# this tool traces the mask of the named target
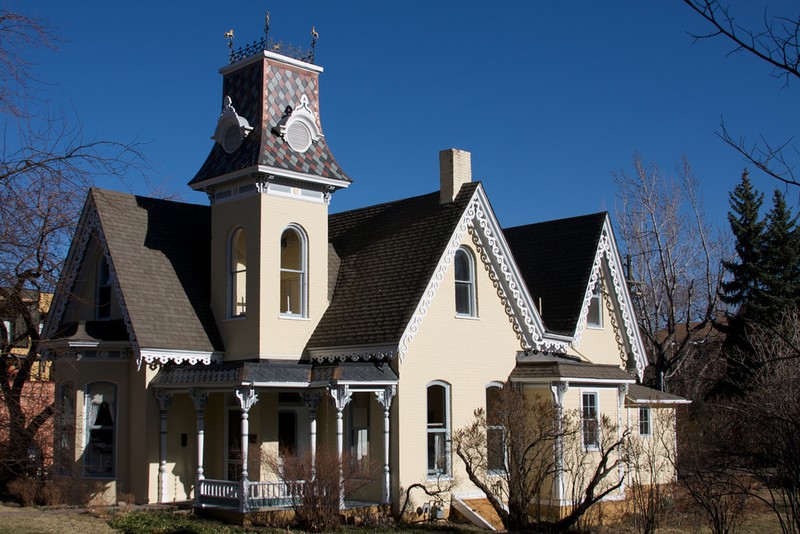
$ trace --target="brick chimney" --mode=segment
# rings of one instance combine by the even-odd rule
[[[440,203],[443,204],[449,203],[454,201],[462,185],[472,181],[471,170],[471,156],[470,152],[456,149],[448,149],[439,152],[440,174]]]

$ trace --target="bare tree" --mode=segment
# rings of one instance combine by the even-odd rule
[[[33,79],[24,55],[33,48],[52,46],[52,32],[42,21],[0,9],[0,117],[4,139],[0,154],[0,304],[14,327],[0,326],[0,399],[8,416],[9,438],[0,467],[0,487],[20,475],[29,449],[36,435],[53,414],[52,400],[34,413],[25,413],[24,392],[39,359],[40,319],[36,303],[54,291],[68,244],[88,188],[96,177],[102,175],[119,179],[144,163],[137,144],[84,139],[80,127],[71,124],[64,115],[52,115],[45,105],[37,101],[31,89]]]
[[[547,399],[530,400],[522,389],[507,383],[500,392],[498,401],[489,420],[482,408],[475,411],[473,422],[455,433],[453,438],[456,454],[464,463],[467,475],[471,482],[484,493],[508,531],[529,531],[534,527],[540,531],[563,532],[574,526],[593,505],[620,488],[623,482],[619,468],[621,446],[627,434],[619,430],[604,416],[597,427],[597,450],[587,451],[583,444],[581,421],[577,413],[563,412]],[[561,501],[557,489],[566,485],[563,495],[571,497],[566,513],[562,515],[551,503]]]
[[[719,37],[726,39],[734,46],[731,53],[746,52],[763,61],[771,67],[773,76],[784,79],[786,87],[792,79],[800,78],[800,14],[793,17],[769,16],[765,5],[762,26],[758,28],[750,27],[739,24],[729,5],[716,0],[682,0],[712,26],[712,30],[704,34],[692,34],[695,41]],[[791,160],[798,156],[798,148],[794,143],[792,138],[779,143],[771,143],[763,137],[756,143],[748,143],[744,137],[736,137],[730,133],[723,120],[718,135],[727,143],[763,172],[787,184],[800,185],[794,171],[796,163]]]
[[[613,175],[618,188],[617,229],[622,241],[622,250],[628,257],[628,274],[640,328],[651,364],[654,368],[656,388],[666,390],[668,379],[680,370],[687,358],[695,354],[715,333],[713,327],[719,304],[718,296],[723,274],[721,264],[724,248],[721,240],[706,221],[696,178],[685,158],[677,169],[677,179],[666,178],[657,166],[646,166],[636,153],[633,159],[633,172],[622,170]]]

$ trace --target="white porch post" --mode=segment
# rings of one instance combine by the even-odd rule
[[[249,437],[249,411],[259,398],[252,387],[240,387],[235,390],[235,394],[239,402],[242,411],[241,420],[241,440],[242,462],[242,475],[240,489],[240,511],[245,512],[249,510],[248,495],[248,459]]]
[[[195,488],[195,501],[198,506],[202,505],[201,498],[201,484],[204,479],[204,411],[207,404],[208,394],[196,388],[190,388],[189,394],[196,410],[197,442],[197,470]]]
[[[320,397],[320,393],[305,393],[303,397],[305,403],[309,409],[308,418],[309,416],[309,432],[310,444],[311,466],[311,474],[313,480],[315,478],[316,470],[316,451],[317,429],[317,408]]]
[[[390,454],[390,412],[392,401],[396,393],[396,385],[392,385],[384,388],[384,390],[375,392],[376,397],[378,401],[384,408],[384,474],[383,503],[391,503]]]
[[[563,426],[563,399],[565,394],[569,388],[569,382],[552,382],[550,386],[557,413],[557,435],[555,447],[555,467],[556,471],[555,475],[555,490],[560,506],[564,503],[565,495],[565,486],[563,466],[564,458],[564,446],[561,434]]]
[[[337,455],[339,466],[340,500],[340,509],[344,509],[344,474],[342,462],[343,458],[343,410],[351,399],[352,393],[347,385],[342,386],[338,386],[329,390],[334,401],[337,412]]]
[[[155,395],[160,407],[160,457],[158,475],[158,502],[162,503],[166,502],[167,473],[166,463],[167,449],[167,412],[171,399],[171,393],[161,389],[155,389]]]

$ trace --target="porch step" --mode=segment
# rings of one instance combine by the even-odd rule
[[[503,524],[499,517],[490,503],[487,498],[469,499],[456,499],[453,500],[452,505],[458,512],[475,525],[481,528],[493,531],[505,531]]]

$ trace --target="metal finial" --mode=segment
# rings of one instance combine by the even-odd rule
[[[233,49],[234,31],[231,27],[231,29],[226,32],[225,31],[224,37],[228,39],[229,56],[230,56],[232,62],[233,54],[234,54]]]
[[[318,32],[315,30],[315,26],[312,26],[311,34],[312,38],[311,45],[311,50],[310,59],[312,64],[314,61],[315,45],[316,47],[317,40],[319,36]]]
[[[265,26],[264,31],[265,41],[266,39],[267,41],[270,28],[270,15],[269,11],[266,12],[265,21]]]

